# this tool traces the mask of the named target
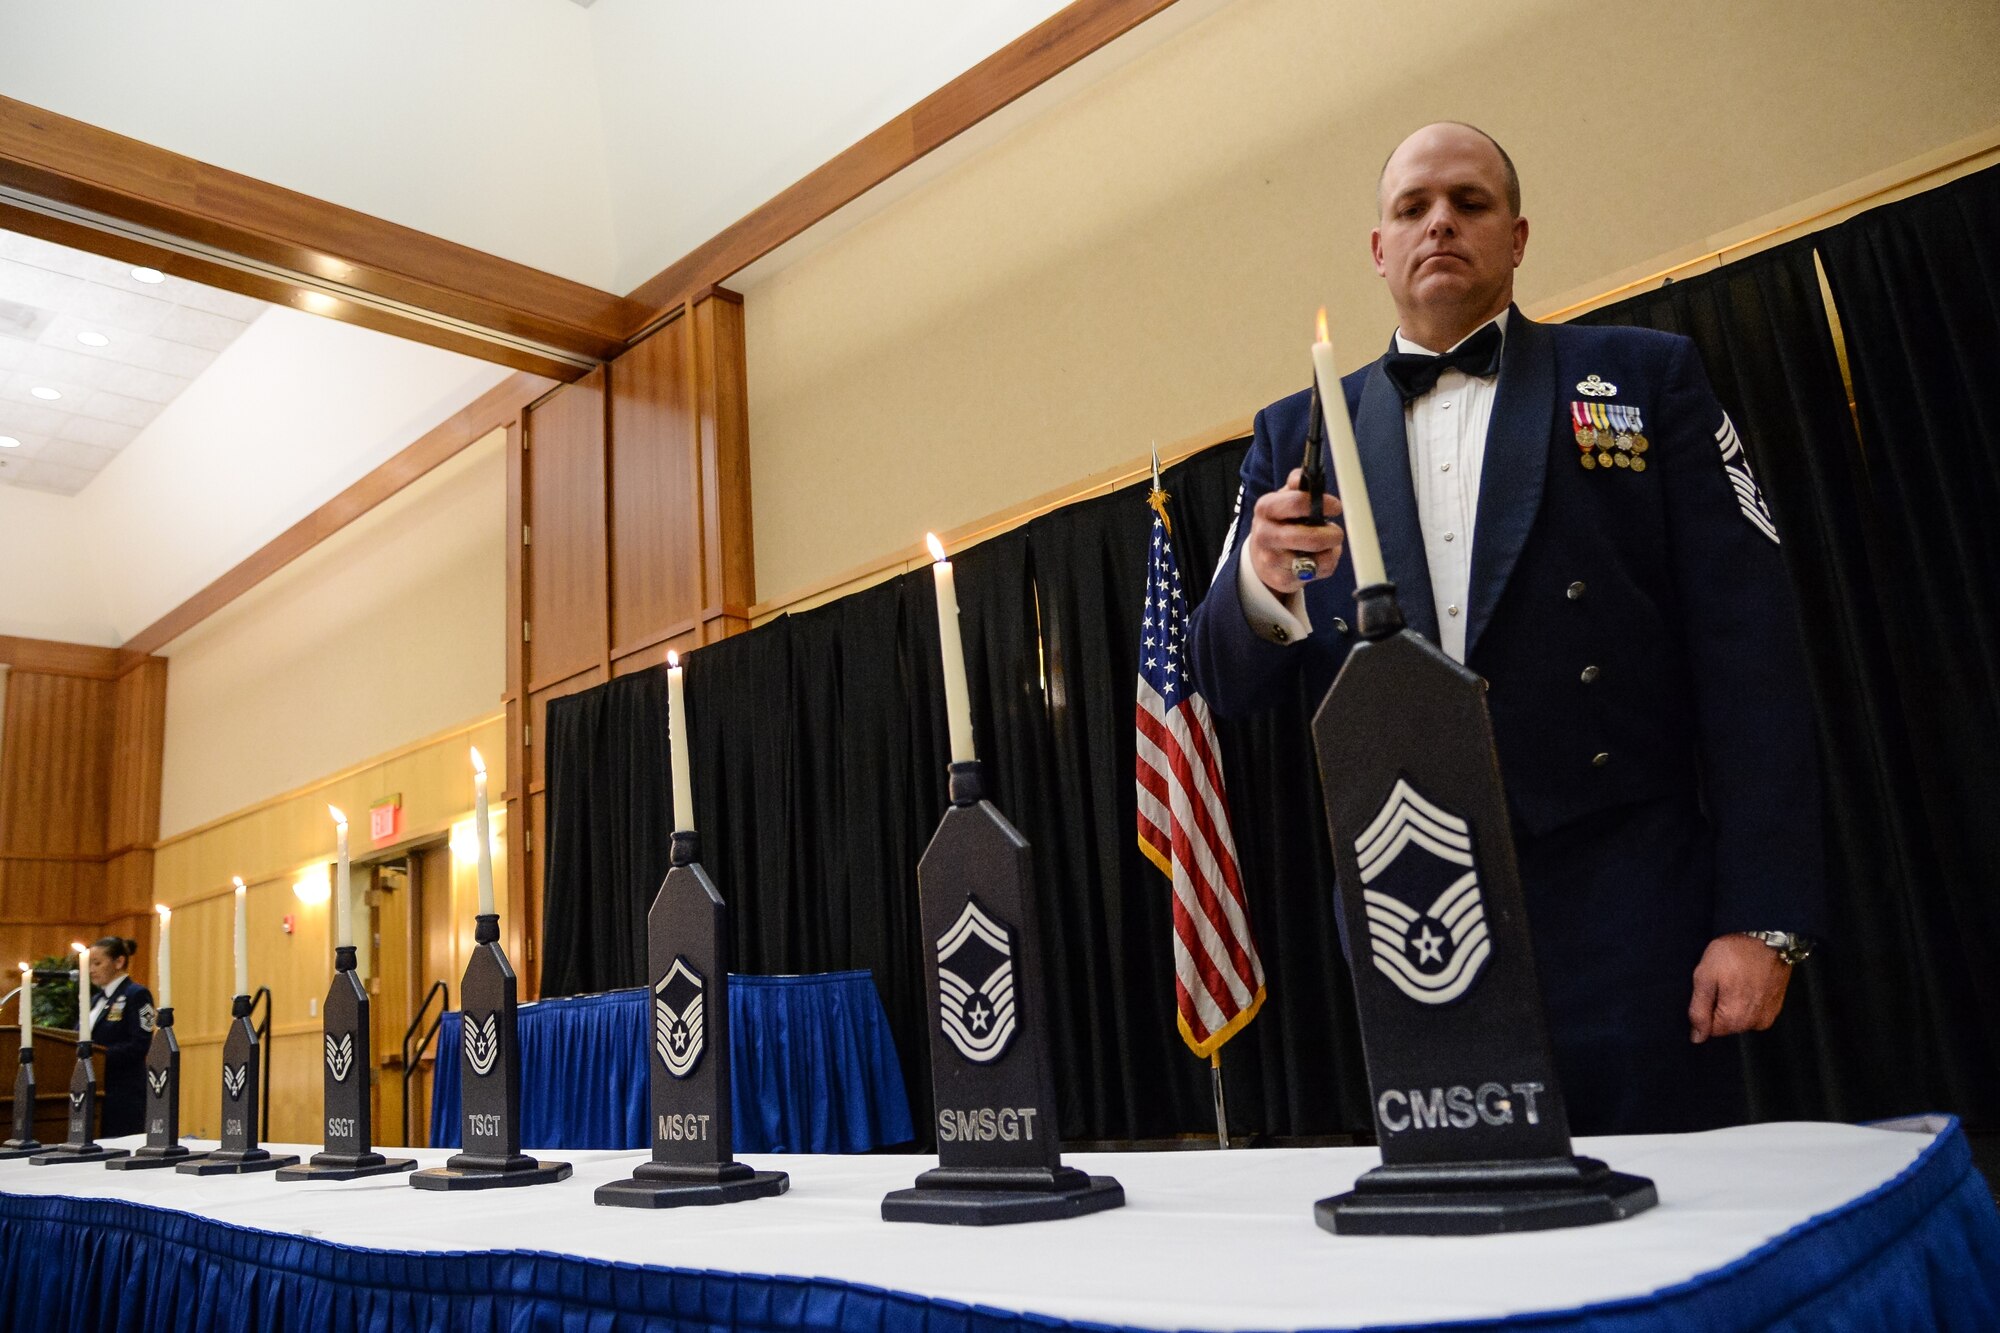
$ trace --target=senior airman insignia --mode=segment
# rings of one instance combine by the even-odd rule
[[[1003,1056],[1016,1030],[1011,931],[985,913],[970,896],[953,926],[937,942],[937,963],[940,994],[940,1017],[944,1034],[961,1055],[974,1063],[991,1064]]]
[[[1406,996],[1422,1004],[1443,1005],[1461,998],[1477,978],[1492,953],[1467,821],[1430,802],[1400,776],[1376,816],[1355,842],[1375,968]]]
[[[704,1050],[705,1014],[705,985],[702,977],[678,955],[654,989],[655,1027],[655,1049],[667,1071],[676,1078],[686,1078],[692,1073]]]
[[[240,1064],[233,1067],[225,1066],[223,1070],[223,1079],[225,1090],[232,1100],[241,1100],[247,1081],[247,1065]]]
[[[484,1019],[475,1021],[468,1011],[462,1018],[464,1054],[474,1073],[482,1077],[488,1075],[495,1065],[499,1051],[497,1020],[497,1010],[488,1013]]]
[[[1592,374],[1576,385],[1577,391],[1589,397],[1602,398],[1614,396],[1618,392],[1616,384],[1605,381],[1597,374]]]

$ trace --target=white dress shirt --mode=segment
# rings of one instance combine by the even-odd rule
[[[97,999],[91,1011],[91,1026],[95,1028],[118,991],[124,984],[127,979],[127,974],[119,974]]]
[[[1411,476],[1430,575],[1442,649],[1455,660],[1464,661],[1472,549],[1485,447],[1498,376],[1475,377],[1456,369],[1446,369],[1433,389],[1405,404],[1404,419]],[[1262,637],[1277,643],[1302,643],[1312,631],[1302,589],[1282,598],[1266,586],[1248,560],[1239,562],[1239,595],[1253,629]],[[1405,353],[1439,354],[1407,338],[1398,329],[1396,347]],[[1504,335],[1508,311],[1495,318]]]

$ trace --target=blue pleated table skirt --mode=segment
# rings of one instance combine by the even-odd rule
[[[732,1049],[732,1101],[736,1153],[854,1153],[912,1140],[914,1133],[907,1095],[882,1004],[868,970],[794,976],[731,975],[729,988]],[[650,1148],[647,990],[639,988],[528,1004],[519,1012],[522,1100],[521,1143],[529,1149]],[[431,1118],[431,1146],[454,1147],[460,1143],[460,1013],[446,1013],[438,1041]]]

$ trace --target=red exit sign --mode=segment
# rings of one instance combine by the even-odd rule
[[[376,845],[393,841],[400,835],[401,819],[401,800],[399,792],[373,804],[370,809],[370,838]]]

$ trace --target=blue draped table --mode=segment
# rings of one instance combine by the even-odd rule
[[[736,1153],[854,1153],[915,1138],[906,1092],[881,1000],[867,969],[796,976],[731,975],[732,1101]],[[642,988],[525,1004],[519,1011],[523,1144],[545,1149],[651,1148],[648,1124],[650,1085],[648,991]],[[460,1013],[450,1012],[440,1030],[432,1096],[431,1145],[451,1148],[460,1144]]]
[[[1063,1328],[1447,1329],[1549,1333],[1901,1333],[1922,1328],[1971,1333],[2000,1329],[2000,1218],[1954,1121],[1887,1129],[1818,1124],[1764,1125],[1697,1135],[1582,1140],[1579,1149],[1657,1180],[1661,1205],[1626,1222],[1571,1230],[1472,1238],[1332,1237],[1313,1226],[1313,1198],[1343,1189],[1380,1157],[1363,1148],[1070,1155],[1071,1164],[1121,1178],[1129,1206],[1071,1221],[982,1229],[883,1223],[878,1203],[935,1159],[896,1155],[767,1157],[751,1165],[791,1171],[790,1194],[737,1205],[653,1213],[593,1206],[592,1189],[645,1161],[643,1153],[573,1151],[574,1178],[561,1184],[472,1195],[415,1191],[400,1177],[317,1184],[0,1162],[0,1329],[223,1333],[384,1331],[830,1329],[850,1333],[1044,1333]],[[426,1167],[448,1154],[416,1149]]]

